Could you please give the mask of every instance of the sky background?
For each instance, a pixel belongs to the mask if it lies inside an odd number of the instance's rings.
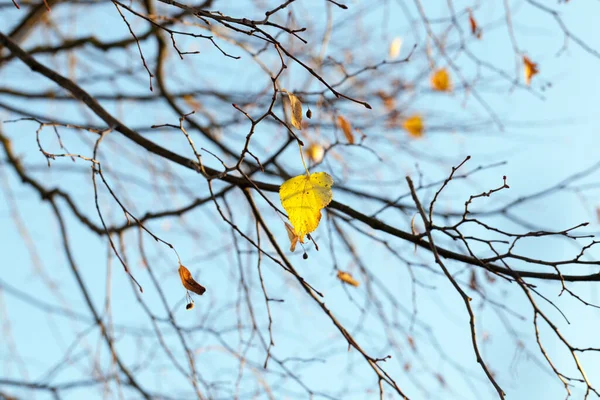
[[[512,1],[513,25],[519,48],[540,66],[540,74],[533,78],[532,93],[484,71],[476,89],[503,124],[502,130],[474,97],[458,90],[449,95],[421,94],[414,101],[408,93],[399,102],[403,114],[422,112],[429,129],[421,140],[411,140],[401,129],[386,130],[367,113],[381,113],[381,105],[371,112],[347,101],[340,108],[368,135],[365,143],[379,151],[381,161],[362,148],[342,148],[320,165],[341,184],[394,198],[407,192],[404,175],[417,176],[416,163],[428,183],[441,180],[468,155],[472,157],[465,169],[506,162],[449,186],[437,207],[460,210],[469,195],[500,186],[505,174],[511,188],[474,205],[486,209],[544,189],[596,163],[600,59],[570,42],[562,53],[563,34],[550,16],[521,1]],[[308,244],[309,260],[303,261],[301,252],[287,253],[301,274],[325,295],[325,302],[371,354],[393,356],[384,366],[412,398],[493,398],[494,392],[474,359],[463,302],[444,277],[416,268],[417,277],[435,289],[418,288],[418,317],[429,325],[410,327],[412,285],[406,267],[359,234],[348,231],[357,252],[380,283],[347,289],[335,278],[330,246],[331,221],[325,217],[315,235],[321,249],[318,253]],[[66,262],[55,216],[31,189],[22,185],[13,170],[3,163],[0,167],[0,250],[4,256],[0,276],[0,378],[57,383],[89,378],[96,365],[109,374],[113,369]],[[235,307],[239,293],[239,263],[250,282],[258,321],[266,328],[266,314],[256,273],[256,254],[241,240],[239,260],[227,225],[216,216],[213,204],[193,212],[186,218],[149,222],[148,228],[175,246],[182,261],[207,289],[191,312],[184,309],[185,294],[176,272],[177,259],[171,251],[145,235],[143,242],[179,325],[197,329],[190,335],[203,378],[230,387],[237,377],[237,360],[228,353],[223,340],[235,349],[243,349],[235,324],[249,322]],[[341,398],[377,398],[377,379],[295,282],[272,263],[264,262],[265,281],[270,295],[286,302],[272,305],[276,357],[317,357],[317,361],[289,363],[313,389]],[[97,309],[104,309],[108,297],[118,347],[130,366],[153,364],[139,373],[139,380],[152,390],[164,390],[176,398],[194,398],[190,388],[156,344],[151,323],[136,298],[132,284],[102,239],[85,228],[63,207],[74,254]],[[486,285],[486,294],[528,319],[515,325],[527,349],[523,351],[490,306],[475,302],[482,352],[510,399],[564,399],[562,385],[541,360],[533,335],[532,312],[515,284]],[[402,57],[417,43],[417,52],[412,62],[395,66],[366,86],[384,87],[395,78],[414,79],[428,64],[425,35],[410,28],[398,1],[376,8],[366,1],[348,2],[349,11],[330,8],[336,29],[327,51],[339,57],[339,50],[354,58],[348,67],[384,59],[394,36],[403,38]],[[135,215],[185,204],[190,198],[207,196],[206,184],[193,173],[157,160],[112,133],[101,152],[106,175]],[[268,85],[268,77],[246,58],[239,62],[221,56],[209,43],[180,40],[181,48],[197,46],[203,56],[180,62],[174,53],[168,63],[170,89],[213,87],[257,96]],[[70,69],[68,57],[39,56],[47,65],[76,80],[91,93],[118,91],[148,94],[148,81],[135,48],[109,55],[88,47]],[[67,188],[90,217],[99,223],[93,202],[90,167],[86,162],[57,159],[48,170],[35,142],[36,122],[6,122],[20,116],[1,108],[2,132],[11,138],[16,153],[48,187]],[[563,229],[590,220],[583,232],[598,232],[596,190],[568,191],[527,202],[515,209],[516,214],[541,227]],[[468,42],[474,55],[513,74],[516,56],[500,16],[503,10],[501,2],[486,2],[474,12],[483,30],[483,39]],[[112,5],[94,6],[94,14],[56,5],[50,20],[60,32],[77,37],[93,33],[107,42],[124,36],[128,30]],[[571,323],[543,304],[573,345],[597,346],[598,312],[560,293],[559,283],[540,283],[539,290],[554,300]],[[553,3],[547,6],[559,9],[566,26],[593,48],[597,43],[600,2]],[[160,102],[140,104],[100,102],[134,129],[178,121]],[[0,102],[61,120],[98,122],[81,106],[26,100],[0,93]],[[140,259],[137,230],[126,234],[128,265],[144,288],[143,299],[149,308],[164,316],[160,299]],[[395,334],[402,352],[396,353],[384,348],[388,338],[378,322],[377,307],[366,303],[365,290],[393,293],[399,305],[395,312],[386,300],[382,306],[401,326]],[[56,88],[14,60],[0,69],[0,87],[33,92]],[[567,240],[528,240],[519,250],[546,259],[572,258],[580,250]],[[293,10],[306,24],[323,33],[327,9],[320,1],[298,1]],[[117,78],[110,84],[94,81],[90,71],[111,71],[97,61],[107,56],[114,65],[136,69],[135,79]],[[94,136],[63,128],[61,136],[70,152],[89,155]],[[284,142],[285,132],[265,123],[256,136],[264,155]],[[148,137],[191,158],[184,136],[165,130],[148,133]],[[543,326],[542,335],[555,364],[574,372],[570,356]],[[253,220],[239,193],[229,199],[237,225],[252,232]],[[334,198],[368,214],[381,207],[334,189]],[[254,196],[283,246],[287,247],[283,224],[261,198]],[[86,388],[69,390],[65,398],[119,398],[114,386],[107,392]],[[99,201],[107,220],[121,224],[126,220],[104,189]],[[387,237],[405,256],[434,266],[431,254]],[[298,91],[309,78],[295,65],[282,77],[282,86]],[[223,142],[239,150],[248,127],[242,122],[223,133]],[[25,11],[0,7],[0,32],[8,33]],[[339,267],[360,276],[358,267],[340,243],[333,241]],[[271,376],[268,380],[282,396],[305,395],[297,384]],[[297,149],[292,147],[280,157],[291,174],[303,173]],[[586,353],[581,358],[590,380],[600,386],[600,362]],[[378,218],[409,232],[409,217],[388,209]],[[248,368],[241,379],[239,396],[262,391]],[[180,364],[186,366],[185,354],[167,325],[160,327]],[[591,303],[600,300],[594,284],[576,284],[571,288]],[[0,390],[25,398],[47,399],[48,395],[0,384]],[[446,1],[426,4],[430,20],[447,17]],[[467,78],[477,75],[478,67],[462,56],[453,59]],[[221,10],[232,15],[261,15],[257,9],[231,4]],[[216,120],[234,113],[215,100],[207,100],[202,106],[214,110]],[[58,40],[55,36],[35,33],[23,44],[24,48]],[[463,265],[449,263],[449,268],[465,283],[469,281]],[[264,362],[264,350],[259,346],[250,348],[248,358]],[[46,127],[43,143],[58,152],[51,130]],[[501,228],[523,230],[501,218],[489,219]],[[310,132],[333,143],[331,128]],[[236,394],[214,387],[214,398],[232,398]],[[51,313],[22,299],[24,295],[54,309]],[[154,59],[154,44],[142,46],[148,61]],[[129,15],[133,29],[143,32],[147,26]],[[69,351],[68,367],[51,373]],[[566,271],[584,274],[598,270],[578,266]],[[360,24],[342,24],[346,17],[361,15]],[[436,188],[420,192],[424,203],[429,202]],[[431,377],[432,370],[444,376],[445,387]],[[414,336],[416,351],[412,350],[403,331]],[[163,176],[166,168],[177,173],[178,181]],[[598,173],[586,177],[581,183],[597,183]],[[260,175],[258,179],[279,184],[282,180]],[[122,335],[120,327],[132,328],[137,334]],[[208,166],[219,168],[219,162],[206,156]],[[572,398],[583,398],[583,391],[574,388]],[[125,398],[136,398],[136,393],[125,390]],[[402,371],[406,361],[413,366],[410,372]],[[427,75],[418,84],[428,87]],[[407,6],[416,19],[413,2]],[[315,81],[308,88],[322,90]],[[432,58],[445,65],[433,50]],[[300,54],[303,46],[290,44]],[[224,43],[225,51],[237,49]],[[212,150],[210,142],[199,145]],[[436,336],[437,348],[428,333]],[[268,195],[276,203],[278,194]]]

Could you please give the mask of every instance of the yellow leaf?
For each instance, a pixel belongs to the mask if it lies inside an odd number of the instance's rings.
[[[340,270],[340,271],[337,272],[337,277],[343,282],[352,286],[357,287],[359,286],[359,282],[353,278],[353,277],[350,273],[346,272]]]
[[[434,90],[439,91],[448,91],[452,90],[452,85],[448,71],[444,67],[439,69],[435,70],[431,77],[431,85]]]
[[[348,143],[353,144],[354,142],[354,137],[352,131],[352,127],[350,123],[347,119],[342,116],[338,116],[337,119],[337,125],[340,127],[344,134],[348,142]]]
[[[303,113],[302,108],[302,104],[298,97],[284,89],[283,91],[288,95],[290,101],[291,111],[291,122],[293,126],[297,129],[302,129],[302,115]]]
[[[314,231],[318,226],[321,216],[321,209],[327,206],[332,201],[332,192],[331,187],[334,183],[332,177],[324,172],[317,172],[309,175],[303,175],[297,176],[288,180],[282,184],[279,191],[281,202],[298,237],[302,238],[307,234]]]
[[[399,37],[395,37],[397,38],[394,38],[390,45],[389,52],[389,58],[393,60],[397,58],[400,54],[402,45],[402,39]]]
[[[299,237],[296,233],[296,232],[292,226],[286,222],[285,225],[286,230],[291,244],[290,249],[290,251],[294,252],[297,244],[299,240],[303,244],[304,243],[303,238]]]
[[[532,62],[527,56],[523,56],[524,70],[525,81],[527,85],[530,85],[532,77],[538,73],[539,73],[538,66],[537,68],[537,63]]]
[[[416,114],[406,119],[403,123],[403,128],[413,137],[418,138],[423,136],[424,128],[422,119],[420,115]]]
[[[183,285],[186,289],[195,293],[201,296],[206,290],[205,288],[194,280],[190,272],[187,268],[180,264],[179,269],[179,273],[181,281]]]
[[[318,163],[322,161],[325,152],[323,146],[320,144],[312,142],[305,150],[305,153],[310,160],[314,163]]]

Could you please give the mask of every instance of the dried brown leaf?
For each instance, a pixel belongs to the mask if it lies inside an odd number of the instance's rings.
[[[354,144],[354,136],[352,131],[352,127],[350,123],[347,119],[342,116],[338,116],[337,119],[337,124],[343,132],[349,144]]]
[[[179,273],[181,281],[183,285],[186,289],[195,293],[201,295],[206,291],[205,287],[204,287],[194,280],[189,270],[184,266],[180,264],[179,269]]]
[[[302,116],[303,118],[302,104],[298,97],[290,92],[282,90],[287,94],[289,98],[291,109],[291,122],[293,126],[297,129],[302,130]]]
[[[297,244],[299,240],[302,244],[303,243],[303,239],[298,236],[295,230],[291,225],[286,222],[285,221],[285,226],[287,234],[291,244],[290,249],[290,251],[294,252]]]
[[[471,271],[469,283],[469,287],[474,290],[477,290],[479,286],[477,279],[476,273],[474,269],[471,270]]]
[[[482,30],[481,29],[474,18],[471,10],[469,8],[469,22],[471,30],[472,35],[476,37],[477,39],[481,39],[482,34]]]

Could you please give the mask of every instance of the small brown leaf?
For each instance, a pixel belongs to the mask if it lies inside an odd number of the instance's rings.
[[[530,85],[532,77],[540,72],[537,66],[537,63],[532,62],[527,56],[523,56],[524,70],[525,81],[527,85]]]
[[[306,111],[306,117],[309,119],[311,119],[312,115],[312,112],[310,108]]]
[[[337,125],[340,127],[344,134],[348,142],[348,143],[353,144],[354,142],[354,137],[352,131],[352,127],[350,123],[347,119],[342,116],[338,116],[337,119]]]
[[[194,304],[193,302],[189,302],[191,303],[186,304],[186,310],[189,310],[194,308]]]
[[[304,243],[302,238],[300,238],[297,234],[295,230],[291,225],[286,222],[285,223],[285,227],[291,244],[290,249],[290,251],[294,252],[297,244],[299,240],[303,244]]]
[[[471,271],[469,283],[469,287],[474,290],[477,290],[479,286],[478,283],[476,273],[474,269],[471,270]]]
[[[469,8],[469,21],[472,35],[473,35],[478,39],[480,39],[482,35],[482,31],[481,29],[474,18],[471,10]]]
[[[394,97],[388,94],[381,90],[379,90],[376,94],[382,101],[386,111],[391,112],[396,108],[396,103]]]
[[[288,95],[290,101],[291,111],[291,122],[293,126],[297,129],[302,130],[302,116],[303,118],[302,104],[298,97],[284,89],[283,91]]]
[[[350,273],[339,270],[337,274],[338,279],[347,284],[357,287],[359,286],[359,282],[353,278],[353,277]]]
[[[189,270],[184,266],[180,264],[179,269],[179,273],[181,281],[183,285],[186,289],[195,293],[201,296],[206,290],[205,288],[194,280]]]

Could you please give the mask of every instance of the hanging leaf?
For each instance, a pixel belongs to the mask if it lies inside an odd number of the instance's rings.
[[[476,274],[475,269],[471,269],[471,272],[469,282],[469,287],[474,290],[477,290],[479,286]]]
[[[532,62],[527,56],[523,56],[524,70],[525,81],[527,85],[530,85],[532,77],[537,74],[539,73],[538,66],[537,68],[537,63]]]
[[[302,104],[298,97],[284,89],[283,88],[282,92],[286,93],[289,97],[291,109],[291,122],[293,126],[297,129],[302,129],[302,115],[303,113],[302,108]]]
[[[350,273],[346,272],[340,270],[340,271],[337,272],[337,275],[338,279],[347,284],[352,286],[357,287],[359,286],[359,282],[353,278],[353,277]]]
[[[481,39],[482,34],[482,30],[481,29],[474,18],[471,10],[469,8],[469,22],[471,30],[472,35],[476,37],[477,39]]]
[[[314,163],[318,163],[322,161],[323,157],[324,157],[325,151],[322,145],[315,142],[313,142],[306,147],[305,152],[305,153],[309,159],[310,160]]]
[[[439,91],[452,91],[452,86],[450,78],[448,71],[444,68],[441,68],[434,71],[431,77],[431,86],[434,90]]]
[[[297,244],[300,239],[296,233],[296,232],[292,226],[286,222],[285,223],[285,227],[291,244],[290,249],[290,251],[294,252]]]
[[[179,273],[181,281],[183,285],[186,289],[195,293],[201,295],[206,291],[205,287],[204,287],[194,280],[189,270],[184,266],[180,264],[179,267]]]
[[[383,90],[379,90],[376,94],[382,101],[386,111],[390,112],[394,110],[396,106],[395,98],[390,95],[386,94]]]
[[[400,54],[403,41],[400,37],[395,37],[397,38],[394,38],[390,45],[389,50],[389,58],[393,60],[397,58]]]
[[[288,215],[290,222],[294,229],[301,243],[303,243],[304,236],[317,228],[321,217],[321,209],[327,206],[332,201],[332,192],[331,188],[334,182],[331,176],[324,172],[317,172],[309,175],[303,175],[297,176],[288,180],[282,184],[279,191],[281,202]]]
[[[406,119],[405,120],[402,125],[405,130],[414,138],[418,138],[423,137],[424,127],[421,115],[415,114]]]
[[[343,132],[349,144],[354,144],[354,135],[353,137],[352,127],[350,123],[347,119],[342,116],[338,116],[337,119],[337,124]]]

